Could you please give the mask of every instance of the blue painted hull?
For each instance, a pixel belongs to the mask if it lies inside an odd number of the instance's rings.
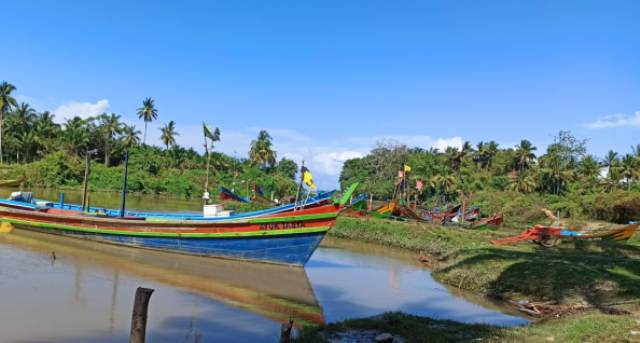
[[[119,235],[99,234],[76,232],[67,232],[54,229],[17,225],[18,228],[104,242],[121,245],[151,249],[169,252],[239,260],[243,260],[300,266],[304,266],[321,242],[326,232],[287,235],[256,237],[214,238],[176,238],[154,237],[136,237]]]

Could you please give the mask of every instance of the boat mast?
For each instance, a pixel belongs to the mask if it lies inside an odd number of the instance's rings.
[[[125,213],[126,203],[127,181],[128,171],[128,166],[129,154],[128,150],[129,149],[125,150],[125,160],[124,162],[125,166],[123,180],[122,196],[121,205],[120,217],[124,217]]]
[[[297,209],[298,200],[301,192],[304,178],[303,169],[304,171],[304,161],[303,159],[301,163],[300,174],[300,180],[296,194],[294,205],[294,211],[298,210]]]
[[[85,155],[85,170],[83,182],[83,188],[82,205],[82,209],[83,213],[86,210],[87,204],[88,179],[89,178],[90,170],[90,156],[96,153],[97,153],[97,149],[92,149],[94,150],[86,150]]]
[[[207,157],[206,170],[206,176],[204,188],[203,199],[204,205],[208,205],[207,204],[210,198],[208,189],[209,179],[210,159],[210,155],[208,145],[207,137],[205,134],[204,139],[204,145]]]

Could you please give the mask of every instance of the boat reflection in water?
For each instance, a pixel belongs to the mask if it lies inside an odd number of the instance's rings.
[[[324,324],[323,314],[305,271],[301,268],[182,255],[98,243],[15,229],[12,233],[0,235],[0,252],[12,261],[7,266],[8,276],[0,270],[0,276],[25,280],[0,281],[4,291],[0,301],[19,307],[26,303],[38,303],[41,299],[42,313],[33,313],[37,308],[25,308],[24,316],[12,312],[0,326],[0,332],[13,332],[16,338],[29,340],[39,330],[31,330],[28,326],[41,327],[39,339],[55,337],[58,325],[40,325],[39,321],[45,322],[58,311],[62,315],[57,321],[75,317],[84,322],[73,328],[68,324],[61,332],[74,335],[77,331],[100,332],[106,337],[110,334],[126,335],[135,288],[142,285],[157,289],[150,304],[149,336],[153,338],[153,330],[166,331],[167,326],[179,330],[170,322],[176,317],[189,318],[188,312],[200,312],[208,323],[222,321],[243,312],[253,313],[255,330],[268,326],[268,331],[277,332],[280,323],[293,318],[296,326]],[[108,323],[83,317],[97,316],[94,312],[100,312],[101,316],[109,318]],[[202,307],[200,311],[188,310],[189,306]],[[221,303],[226,308],[234,308],[238,310],[220,310]],[[22,323],[23,318],[30,318],[31,324]],[[185,293],[199,296],[185,297]],[[186,292],[175,292],[172,287]],[[203,301],[200,296],[214,301]],[[215,313],[220,316],[213,318],[211,313]],[[248,324],[237,322],[238,326]],[[26,325],[23,329],[16,326]]]

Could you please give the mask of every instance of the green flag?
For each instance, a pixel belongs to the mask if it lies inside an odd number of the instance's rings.
[[[214,128],[216,129],[212,131],[209,126],[205,123],[203,123],[204,136],[212,141],[218,141],[220,138],[220,131],[218,128]]]

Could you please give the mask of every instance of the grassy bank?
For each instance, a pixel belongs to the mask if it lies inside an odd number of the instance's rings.
[[[407,342],[427,342],[431,343],[442,342],[566,342],[570,343],[597,342],[640,342],[640,322],[638,317],[628,316],[612,316],[594,311],[590,311],[579,316],[542,321],[535,324],[521,327],[506,328],[487,325],[467,324],[452,321],[438,320],[399,313],[388,313],[370,318],[349,320],[329,325],[323,328],[306,330],[295,342],[314,343],[343,340],[352,342],[357,337],[363,342],[370,341],[379,333],[388,333],[402,338]],[[353,340],[344,339],[348,337]]]
[[[321,331],[310,331],[299,341],[306,342],[320,341],[339,332],[370,330],[397,334],[412,342],[441,341],[446,342],[469,341],[480,338],[484,341],[531,342],[548,341],[573,342],[590,342],[640,341],[640,234],[636,234],[627,245],[611,242],[566,242],[553,248],[542,248],[530,243],[523,243],[517,246],[497,247],[491,245],[490,240],[519,233],[522,229],[492,228],[473,230],[416,223],[394,222],[376,219],[340,218],[331,234],[336,237],[359,240],[407,249],[428,257],[435,278],[453,287],[507,301],[525,301],[529,304],[538,304],[535,311],[540,311],[540,319],[534,324],[524,327],[506,328],[441,321],[395,313],[368,319],[359,319],[330,325]]]

